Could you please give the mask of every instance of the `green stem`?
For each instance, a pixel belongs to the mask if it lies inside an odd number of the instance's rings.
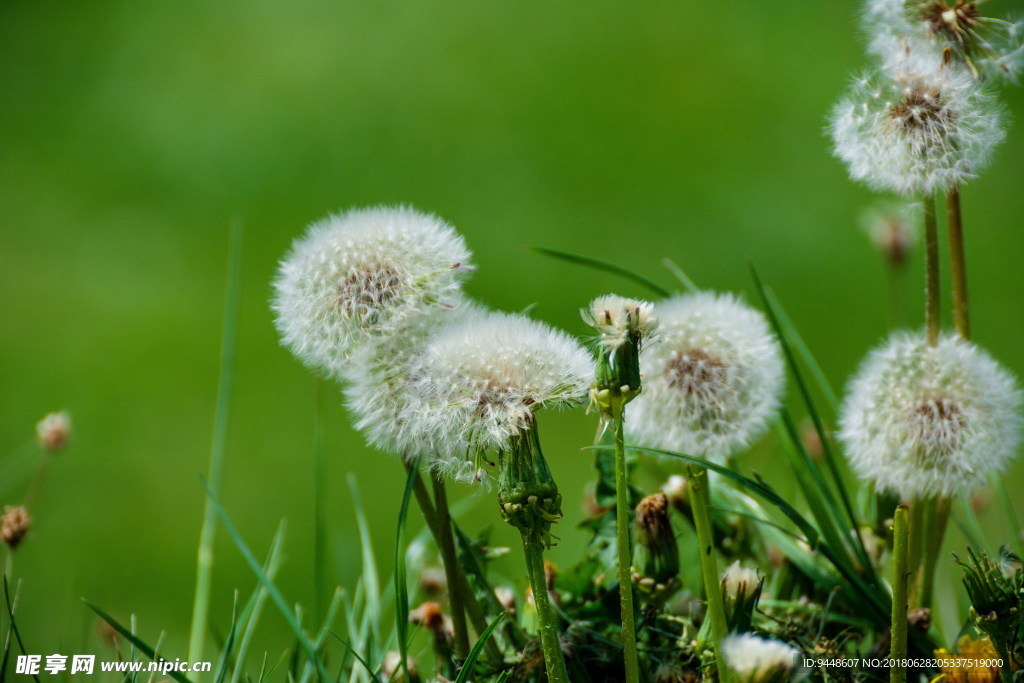
[[[240,221],[234,221],[231,227],[229,254],[228,280],[223,323],[219,382],[207,482],[209,493],[206,499],[203,521],[197,555],[196,585],[188,652],[190,661],[202,661],[207,625],[214,559],[214,549],[217,524],[216,502],[220,494],[227,440],[228,419],[232,394],[241,284],[242,225]]]
[[[948,522],[951,504],[951,500],[946,498],[936,498],[928,501],[925,513],[924,535],[922,541],[922,548],[923,563],[921,577],[919,607],[932,608],[935,577],[941,548]]]
[[[714,649],[720,680],[727,681],[727,670],[723,663],[721,652],[722,641],[726,638],[728,630],[721,590],[721,583],[715,554],[710,513],[710,493],[708,475],[705,469],[688,466],[688,478],[690,497],[699,549],[699,560],[706,596]]]
[[[917,606],[916,596],[919,594],[920,578],[919,570],[923,563],[923,540],[925,533],[926,518],[925,513],[927,505],[926,499],[918,498],[913,500],[909,507],[908,536],[908,573],[910,577],[911,586],[908,595],[910,600]]]
[[[938,343],[941,325],[939,251],[934,197],[926,193],[923,197],[926,257],[926,321],[927,337],[929,346],[936,346]]]
[[[466,622],[462,584],[458,577],[458,566],[445,484],[435,473],[432,477],[434,494],[435,510],[439,533],[438,543],[446,576],[457,659],[463,661],[468,656],[469,648],[468,631]]]
[[[951,257],[950,266],[953,294],[953,312],[956,331],[963,339],[970,339],[971,335],[965,254],[963,234],[960,192],[958,187],[953,187],[947,194],[947,212],[950,253]]]
[[[439,549],[441,545],[441,525],[438,519],[438,515],[421,476],[418,471],[414,477],[413,492],[426,524]],[[478,634],[482,634],[488,626],[487,618],[475,594],[469,585],[468,580],[460,564],[457,561],[454,565],[456,580],[465,599],[465,605],[474,629]],[[493,639],[488,639],[486,646],[489,655],[496,661],[502,661],[502,656],[500,649]],[[408,469],[411,464],[403,460]],[[446,581],[448,580],[446,567]]]
[[[891,616],[891,642],[890,657],[893,661],[890,671],[890,683],[903,683],[906,679],[906,668],[899,663],[907,657],[908,623],[907,617],[908,605],[909,544],[909,523],[907,506],[902,504],[896,507],[894,518],[893,583],[893,592]]]
[[[542,544],[525,532],[522,536],[528,575],[530,581],[538,617],[542,648],[549,683],[570,683],[562,653],[557,621],[549,597],[544,567]]]
[[[624,407],[619,407],[613,418],[616,490],[617,556],[621,615],[626,679],[627,683],[639,683],[639,669],[636,638],[635,616],[631,573],[632,569],[630,531],[632,524],[632,509],[629,502],[629,489],[624,446]]]

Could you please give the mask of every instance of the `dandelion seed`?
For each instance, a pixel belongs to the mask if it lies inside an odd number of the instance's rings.
[[[1019,441],[1019,410],[1022,399],[1014,378],[979,347],[956,336],[942,336],[937,346],[930,347],[922,334],[900,334],[870,353],[851,383],[842,407],[840,438],[854,470],[880,491],[898,494],[907,499],[934,496],[948,497],[982,483],[991,473],[1002,471],[1015,455]]]
[[[783,642],[761,638],[747,633],[727,637],[722,644],[722,653],[726,666],[732,671],[739,683],[782,683],[796,679],[799,651]]]
[[[463,477],[472,470],[474,478],[482,477],[482,457],[486,451],[505,451],[534,426],[533,413],[540,408],[578,405],[587,395],[592,378],[592,358],[577,342],[565,334],[520,315],[475,311],[437,333],[411,363],[409,372],[414,390],[426,400],[426,407],[418,412],[414,432],[436,436],[434,466],[450,475]]]
[[[409,319],[429,308],[450,308],[460,299],[460,282],[469,269],[469,253],[461,237],[439,218],[407,208],[381,208],[352,210],[314,223],[303,238],[298,239],[280,266],[275,282],[273,307],[283,343],[306,364],[336,378],[359,343],[368,339],[391,334],[408,324]]]
[[[958,64],[970,72],[975,79],[992,78],[1015,80],[1024,64],[1024,22],[987,16],[982,13],[982,3],[975,0],[870,0],[866,5],[865,20],[870,38],[870,50],[885,61],[901,58],[900,54],[907,50],[924,53],[934,59],[948,49]]]
[[[873,76],[858,79],[832,112],[830,130],[835,146],[835,154],[847,164],[851,176],[875,189],[907,195],[947,190],[975,177],[990,159],[995,146],[1003,139],[1002,116],[997,103],[964,71],[923,56],[907,53],[889,69]]]
[[[37,439],[40,446],[44,451],[51,453],[57,453],[66,447],[71,438],[72,428],[70,415],[64,411],[47,414],[37,425]]]
[[[678,296],[657,304],[654,311],[660,322],[658,341],[643,348],[640,358],[645,390],[631,405],[629,419],[626,424],[627,435],[635,444],[721,460],[747,446],[765,430],[770,417],[778,407],[783,385],[784,368],[780,348],[762,314],[742,303],[733,296],[705,292]]]

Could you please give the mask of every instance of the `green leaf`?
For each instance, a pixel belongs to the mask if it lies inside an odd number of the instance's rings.
[[[9,655],[10,639],[11,632],[13,632],[16,641],[22,653],[26,655],[26,650],[21,637],[20,631],[17,626],[12,603],[10,597],[8,580],[6,571],[3,576],[3,585],[6,611],[10,621],[3,657],[3,665],[0,669],[0,679],[4,676]],[[39,683],[39,677],[33,673],[34,680]]]
[[[469,653],[454,683],[466,683],[472,674],[473,667],[488,640],[494,631],[508,613],[504,611],[493,619],[479,638]]]
[[[688,292],[693,293],[698,292],[699,288],[697,286],[674,261],[667,257],[662,260],[663,265],[675,276]]]
[[[662,297],[667,297],[671,295],[671,291],[643,275],[619,265],[598,259],[559,250],[542,247],[533,246],[529,248],[539,253],[569,262],[578,264],[618,275],[633,281],[649,289]]]
[[[156,655],[154,649],[135,635],[111,616],[83,597],[83,602],[95,613],[136,648],[152,661],[157,661]],[[181,683],[191,683],[189,679],[179,672],[169,670],[168,675]]]

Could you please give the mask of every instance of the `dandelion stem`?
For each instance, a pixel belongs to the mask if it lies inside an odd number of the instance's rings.
[[[453,565],[455,573],[455,579],[460,588],[466,610],[477,634],[482,634],[488,626],[487,618],[475,594],[470,586],[461,565],[456,561]],[[441,525],[438,520],[438,514],[436,510],[420,474],[417,472],[414,478],[413,487],[413,492],[426,524],[439,548],[441,547]],[[493,639],[488,639],[486,646],[487,652],[496,661],[501,661],[502,657],[500,649]],[[411,463],[402,459],[407,469],[411,467]],[[445,567],[447,581],[447,572],[448,562]]]
[[[951,266],[950,270],[952,279],[954,324],[957,332],[962,338],[969,340],[971,336],[968,293],[960,195],[959,187],[952,187],[947,194],[947,212]]]
[[[714,543],[709,509],[710,505],[710,493],[708,476],[706,469],[687,466],[690,496],[699,549],[699,562],[706,595],[708,616],[710,620],[713,644],[720,680],[729,683],[721,654],[721,645],[727,634],[727,625],[716,557],[714,553]]]
[[[462,581],[458,577],[458,567],[447,495],[444,483],[437,475],[432,474],[436,517],[439,532],[437,540],[443,563],[446,577],[457,658],[462,662],[468,655],[469,649],[468,632],[466,622]]]
[[[562,653],[557,621],[549,596],[544,566],[542,544],[528,533],[523,533],[522,537],[528,575],[530,581],[538,616],[542,648],[544,656],[548,683],[570,683]]]
[[[941,324],[939,254],[935,204],[934,197],[930,194],[926,193],[923,197],[926,257],[926,324],[928,344],[933,347],[938,344]]]
[[[907,505],[901,504],[896,507],[894,518],[893,581],[893,589],[891,618],[891,642],[890,657],[893,661],[890,670],[890,683],[903,683],[906,679],[906,668],[899,663],[907,657],[908,623],[907,617],[908,607],[907,589],[909,569],[909,522]]]
[[[632,509],[629,502],[628,480],[625,455],[624,436],[624,406],[620,405],[613,413],[614,445],[616,486],[617,552],[622,629],[626,678],[627,683],[639,683],[639,674],[631,568],[632,545],[630,541],[630,532],[632,517]]]
[[[940,552],[950,512],[951,500],[947,498],[934,498],[929,500],[926,506],[923,528],[922,550],[923,560],[920,588],[919,606],[928,608],[932,607],[935,576]]]

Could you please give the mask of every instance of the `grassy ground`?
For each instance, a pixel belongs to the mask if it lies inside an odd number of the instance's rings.
[[[145,633],[168,629],[168,646],[182,650],[187,634],[205,466],[212,427],[229,220],[237,216],[246,226],[238,374],[226,472],[224,503],[254,548],[266,547],[281,516],[291,527],[281,584],[292,599],[311,602],[314,380],[277,344],[266,300],[276,261],[306,223],[342,206],[403,202],[444,215],[464,233],[480,266],[468,289],[490,305],[515,311],[537,301],[536,315],[582,335],[577,309],[594,295],[610,289],[644,293],[618,279],[545,259],[524,249],[535,243],[606,257],[670,282],[659,260],[671,255],[702,285],[749,292],[748,255],[775,287],[834,383],[840,385],[888,326],[885,274],[856,223],[871,194],[850,184],[822,134],[826,112],[862,59],[852,2],[676,3],[415,3],[227,1],[218,3],[96,2],[0,3],[0,302],[0,457],[27,458],[34,422],[46,412],[65,407],[75,415],[76,440],[51,471],[31,536],[17,556],[17,574],[24,577],[22,629],[30,650],[70,649],[93,624],[77,599],[84,595],[121,617],[135,612]],[[1018,375],[1024,375],[1021,310],[1024,195],[1018,188],[1024,133],[1014,127],[991,172],[964,192],[975,337]],[[370,506],[380,561],[388,563],[403,478],[399,464],[363,447],[332,392],[327,406],[328,512],[338,581],[349,585],[359,571],[358,541],[344,475],[354,472]],[[592,438],[593,419],[569,414],[550,418],[544,428],[547,450],[573,519],[590,459],[576,450]],[[227,626],[232,589],[255,582],[226,538],[220,539],[213,620]],[[573,559],[580,536],[564,523],[555,561]],[[491,496],[473,498],[473,529],[496,517]],[[0,481],[4,504],[21,498],[25,478]],[[912,311],[918,310],[920,272],[910,271]],[[1006,98],[1013,113],[1024,110],[1024,96],[1011,89]],[[285,628],[268,621],[268,642]]]

